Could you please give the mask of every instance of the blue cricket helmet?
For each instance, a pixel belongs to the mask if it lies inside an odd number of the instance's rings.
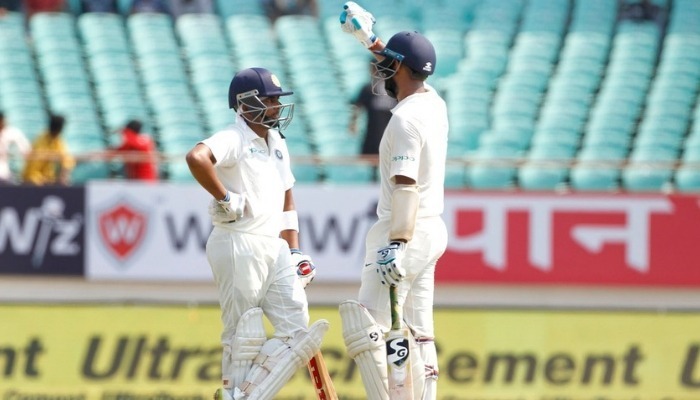
[[[255,67],[242,70],[235,74],[230,84],[228,96],[229,104],[229,108],[237,109],[240,100],[252,96],[263,97],[284,96],[293,94],[293,91],[286,91],[282,89],[281,84],[277,76],[264,68]]]
[[[292,120],[294,109],[294,103],[280,104],[267,107],[260,98],[264,98],[285,96],[293,94],[293,92],[283,90],[278,77],[265,68],[254,67],[241,70],[235,74],[231,82],[228,95],[229,99],[229,108],[235,109],[244,119],[250,123],[261,125],[271,129],[277,129],[281,131],[287,127]],[[275,115],[269,113],[271,109]],[[247,106],[243,109],[241,105]]]
[[[398,61],[407,66],[415,72],[427,76],[434,74],[436,62],[436,53],[433,44],[424,36],[416,31],[402,31],[392,36],[387,43],[383,50],[376,52],[376,54]]]

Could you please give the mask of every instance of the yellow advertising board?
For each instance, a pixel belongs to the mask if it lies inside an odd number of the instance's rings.
[[[700,313],[606,312],[600,311],[466,310],[437,310],[435,315],[440,365],[439,398],[447,400],[683,400],[700,399]],[[219,312],[216,307],[93,305],[7,305],[0,305],[0,400],[151,400],[210,399],[220,379]],[[365,399],[359,372],[345,354],[337,308],[312,308],[312,320],[323,318],[330,320],[331,328],[324,342],[324,355],[341,399]],[[305,370],[297,373],[276,399],[314,399],[313,390],[307,374]]]

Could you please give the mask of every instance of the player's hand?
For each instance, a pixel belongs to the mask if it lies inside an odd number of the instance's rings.
[[[389,245],[379,249],[377,252],[377,268],[376,270],[383,285],[396,286],[405,278],[406,274],[405,268],[401,266],[406,246],[405,242],[393,241]]]
[[[340,17],[341,29],[345,32],[353,34],[357,40],[361,42],[366,48],[372,47],[378,40],[372,29],[376,21],[373,15],[353,1],[349,1],[344,4]]]
[[[303,254],[300,250],[296,249],[292,249],[291,252],[292,258],[292,262],[296,269],[297,275],[304,288],[305,288],[313,281],[316,272],[315,267],[310,256]]]
[[[213,222],[234,222],[243,217],[245,205],[245,195],[237,194],[229,191],[224,199],[220,200],[212,200],[209,207],[209,213]]]

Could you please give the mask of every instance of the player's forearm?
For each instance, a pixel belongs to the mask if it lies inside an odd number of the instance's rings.
[[[290,229],[281,231],[280,237],[288,243],[290,249],[299,249],[299,245],[298,232],[294,230],[288,230]]]
[[[208,156],[195,149],[187,153],[186,160],[192,175],[199,184],[217,200],[223,199],[228,192],[227,188],[223,185],[217,177],[212,163]]]

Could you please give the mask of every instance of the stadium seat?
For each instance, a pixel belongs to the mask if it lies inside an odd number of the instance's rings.
[[[374,169],[372,166],[366,165],[360,165],[350,164],[346,165],[340,164],[328,164],[324,166],[325,174],[325,181],[329,183],[342,184],[353,184],[368,183],[373,181]]]
[[[520,187],[526,190],[555,190],[563,187],[567,177],[571,161],[574,155],[575,149],[567,146],[543,144],[533,146],[529,152],[525,162],[519,169],[518,174],[518,180]]]
[[[167,164],[166,170],[167,172],[168,180],[175,182],[195,182],[195,180],[191,173],[187,164],[183,161],[172,161]]]
[[[697,165],[683,165],[676,170],[674,179],[675,181],[675,186],[679,191],[684,192],[700,192],[700,169]]]
[[[674,172],[674,166],[677,160],[677,151],[672,151],[661,149],[657,146],[649,147],[640,147],[634,149],[630,155],[630,162],[625,168],[622,175],[623,187],[629,191],[639,192],[646,191],[659,191],[665,188],[669,184]]]
[[[444,183],[446,188],[454,189],[458,189],[463,188],[467,186],[466,177],[466,170],[464,166],[460,165],[449,164],[446,166],[445,177],[445,181]]]
[[[475,162],[467,168],[467,180],[471,188],[482,190],[487,189],[511,189],[515,187],[518,162],[523,155],[523,151],[515,146],[510,146],[506,144],[494,144],[480,147],[470,158]]]

